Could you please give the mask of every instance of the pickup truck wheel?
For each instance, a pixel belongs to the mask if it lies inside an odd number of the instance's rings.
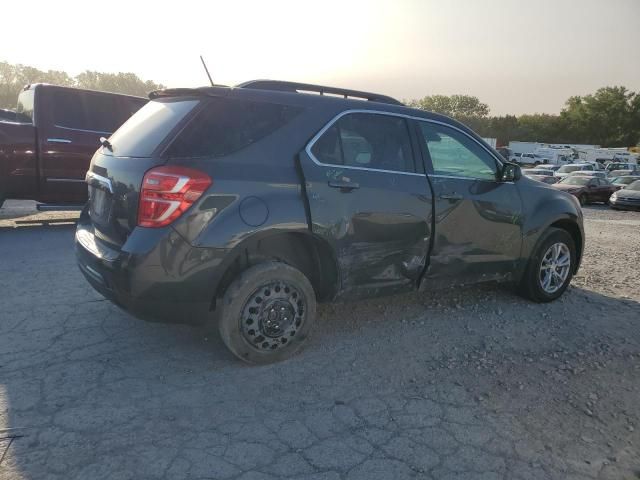
[[[266,262],[251,267],[240,274],[227,289],[223,297],[218,318],[218,327],[222,340],[232,353],[245,362],[255,364],[267,364],[283,360],[290,357],[300,349],[312,330],[316,314],[316,301],[314,289],[306,276],[298,270],[282,262]]]
[[[566,230],[555,228],[549,228],[539,242],[530,259],[520,285],[520,291],[523,296],[540,303],[553,301],[562,295],[571,281],[576,260],[576,253],[574,241],[570,234]]]

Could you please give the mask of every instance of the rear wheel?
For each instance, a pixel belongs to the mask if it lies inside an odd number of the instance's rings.
[[[549,228],[539,242],[530,259],[520,285],[520,291],[522,295],[536,302],[549,302],[555,300],[563,294],[571,281],[576,261],[576,251],[573,239],[567,231],[555,228]]]
[[[221,310],[218,316],[218,327],[222,340],[232,353],[245,362],[256,364],[265,364],[280,361],[290,357],[300,349],[312,330],[316,313],[316,301],[313,287],[305,275],[295,268],[280,262],[267,262],[251,267],[239,275],[226,290],[220,306]]]

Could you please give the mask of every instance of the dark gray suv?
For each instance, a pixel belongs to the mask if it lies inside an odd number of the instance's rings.
[[[391,97],[365,92],[287,82],[253,81],[231,88],[170,89],[151,93],[151,101],[112,135],[94,155],[87,177],[90,200],[77,225],[76,248],[79,267],[89,282],[106,297],[141,318],[197,324],[216,322],[224,342],[235,355],[250,363],[267,363],[285,358],[297,351],[314,326],[316,303],[377,296],[421,288],[427,290],[493,280],[514,283],[525,296],[539,303],[554,300],[564,292],[580,263],[584,242],[581,208],[573,196],[521,176],[518,166],[509,163],[465,126],[444,116],[405,107]]]

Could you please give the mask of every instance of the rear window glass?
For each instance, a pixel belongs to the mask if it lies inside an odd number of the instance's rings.
[[[213,98],[208,101],[207,106],[198,113],[172,143],[166,153],[170,157],[220,157],[242,149],[271,134],[292,120],[302,109],[285,105],[225,98]]]
[[[145,99],[131,99],[114,95],[108,95],[90,92],[60,90],[52,92],[53,104],[53,123],[59,127],[94,132],[108,135],[112,133],[130,117],[132,113],[146,103]]]
[[[199,100],[194,99],[186,100],[182,98],[172,98],[151,101],[138,111],[115,132],[109,139],[113,149],[113,154],[107,149],[103,149],[103,153],[127,157],[149,157],[175,126],[198,104]]]

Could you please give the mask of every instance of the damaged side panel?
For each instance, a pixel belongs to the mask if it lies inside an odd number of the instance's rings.
[[[351,299],[374,295],[388,294],[415,288],[425,268],[432,234],[432,196],[429,184],[424,174],[409,174],[323,165],[313,161],[307,153],[302,152],[299,159],[304,177],[306,195],[313,233],[326,239],[333,248],[338,259],[340,284],[338,298]]]

